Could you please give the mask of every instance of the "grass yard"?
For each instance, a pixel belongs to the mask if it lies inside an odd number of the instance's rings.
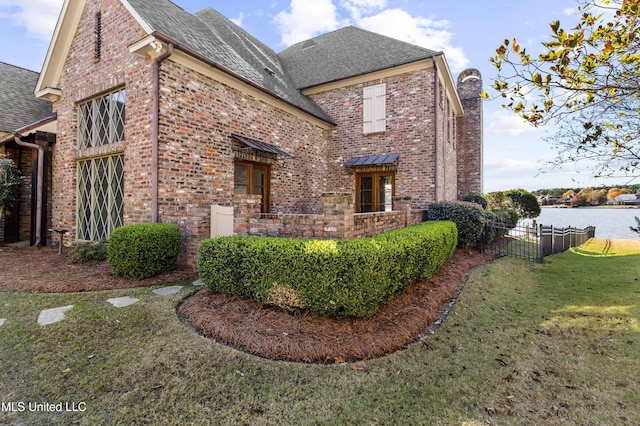
[[[451,313],[435,334],[387,357],[353,364],[327,365],[303,365],[260,359],[226,347],[196,334],[177,319],[174,308],[192,289],[189,285],[175,295],[162,297],[151,294],[149,288],[74,294],[0,293],[0,318],[8,318],[0,328],[0,404],[0,424],[56,425],[76,424],[245,424],[250,425],[403,424],[477,425],[482,424],[640,424],[640,255],[631,248],[617,247],[614,240],[604,255],[604,246],[593,245],[550,257],[542,265],[505,257],[474,271]],[[35,323],[40,309],[75,304],[62,322],[42,327]],[[52,406],[61,402],[84,411],[55,412],[30,411],[29,403],[48,403]],[[105,302],[108,298],[128,295],[141,299],[136,305],[117,309]]]

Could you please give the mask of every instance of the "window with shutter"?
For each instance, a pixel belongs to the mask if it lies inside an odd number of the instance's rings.
[[[386,128],[386,83],[365,87],[363,94],[363,133],[385,132]]]

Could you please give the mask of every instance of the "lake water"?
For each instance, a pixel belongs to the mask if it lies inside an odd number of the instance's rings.
[[[634,208],[542,208],[540,216],[536,219],[538,224],[554,226],[555,227],[567,227],[584,228],[590,226],[596,226],[595,238],[622,239],[639,239],[640,235],[630,230],[630,226],[638,227],[634,218],[634,216],[640,217],[640,209]]]

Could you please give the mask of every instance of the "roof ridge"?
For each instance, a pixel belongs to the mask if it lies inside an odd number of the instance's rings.
[[[17,65],[9,63],[2,61],[0,61],[0,65],[1,64],[15,68],[30,72],[36,74],[40,75],[40,72],[29,69],[22,66]]]
[[[442,55],[440,52],[368,30],[350,25],[295,44],[278,53],[298,88],[303,89],[327,83],[395,67]],[[313,42],[313,48],[308,47]]]

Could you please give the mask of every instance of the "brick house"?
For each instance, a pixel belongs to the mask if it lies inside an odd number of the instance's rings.
[[[237,218],[246,213],[275,219],[293,216],[323,220],[329,237],[333,226],[327,226],[327,210],[349,214],[380,214],[383,222],[402,206],[406,211],[423,208],[435,200],[454,200],[469,193],[482,191],[482,135],[481,78],[476,70],[466,70],[454,81],[443,54],[350,26],[294,45],[278,54],[210,7],[192,15],[168,0],[66,0],[34,94],[50,101],[57,116],[57,139],[53,152],[52,224],[70,229],[69,241],[105,239],[117,225],[155,221],[179,224],[184,237],[187,261],[192,264],[198,243],[210,235],[211,205],[234,206]],[[251,226],[243,231],[236,219],[236,232],[253,233]],[[351,232],[334,236],[355,236]]]

